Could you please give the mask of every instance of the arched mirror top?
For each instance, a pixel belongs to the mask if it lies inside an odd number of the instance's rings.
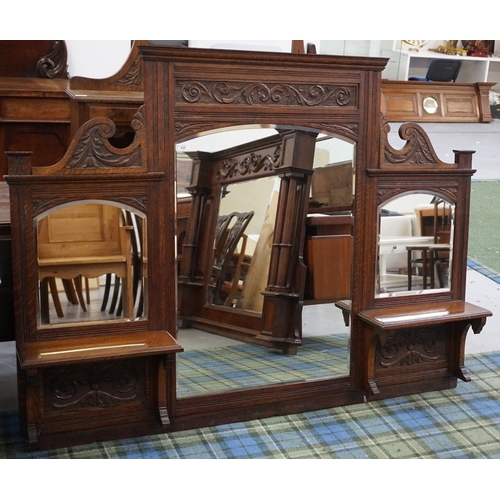
[[[113,206],[121,209],[129,211],[139,217],[145,218],[146,216],[142,211],[137,208],[120,202],[101,199],[86,199],[84,200],[76,200],[62,203],[45,210],[42,212],[34,216],[33,219],[36,222],[41,219],[56,211],[60,209],[86,204],[92,204]]]
[[[378,227],[375,296],[379,298],[386,297],[417,295],[450,291],[453,248],[453,238],[455,215],[455,204],[450,198],[436,192],[428,191],[413,191],[403,193],[388,199],[379,205],[377,215]]]

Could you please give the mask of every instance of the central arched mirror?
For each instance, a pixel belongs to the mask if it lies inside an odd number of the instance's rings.
[[[255,128],[241,128],[211,133],[176,145],[178,180],[185,184],[190,158],[194,176],[198,181],[197,187],[178,185],[178,245],[180,270],[187,253],[192,251],[192,243],[185,245],[187,226],[185,205],[198,202],[202,191],[205,207],[200,219],[200,226],[211,227],[205,247],[208,253],[197,260],[205,269],[196,268],[192,274],[199,280],[199,290],[205,282],[204,296],[198,296],[196,287],[181,299],[182,304],[200,301],[210,317],[182,323],[178,331],[178,341],[185,349],[177,358],[177,393],[180,398],[210,393],[280,383],[345,376],[349,374],[349,330],[335,304],[336,299],[349,298],[352,251],[352,222],[345,237],[350,241],[342,256],[337,255],[337,263],[346,269],[347,285],[339,295],[328,293],[329,297],[314,298],[314,292],[304,303],[301,322],[301,342],[296,355],[286,355],[271,347],[257,337],[250,337],[219,325],[227,317],[234,318],[239,330],[262,321],[265,291],[268,284],[281,181],[273,166],[273,159],[278,157],[278,148],[272,149],[267,156],[249,153],[244,161],[221,160],[215,174],[206,158],[222,151],[230,153],[243,145],[263,141],[263,148],[281,133],[272,126]],[[337,137],[319,134],[310,167],[314,172],[310,185],[308,229],[304,228],[304,246],[309,245],[310,220],[352,216],[354,145]],[[330,274],[329,281],[335,285],[341,278],[326,266],[323,270],[317,269],[316,275]],[[317,237],[320,244],[330,236],[336,244],[343,235],[321,234]],[[260,173],[256,179],[240,174],[248,168]],[[215,181],[203,183],[200,178],[211,176]],[[181,271],[180,282],[184,289],[186,280]],[[203,234],[196,241],[203,248]],[[205,160],[203,167],[196,163]],[[185,196],[190,191],[194,196]]]
[[[387,201],[378,208],[378,237],[376,283],[375,288],[377,297],[384,297],[433,293],[450,290],[453,247],[453,236],[455,213],[455,205],[436,193],[424,192],[410,192]]]

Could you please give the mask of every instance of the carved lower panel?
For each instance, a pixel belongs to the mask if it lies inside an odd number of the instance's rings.
[[[432,364],[438,362],[445,361],[447,356],[446,337],[446,332],[442,326],[427,326],[423,327],[396,330],[392,337],[388,337],[384,345],[378,345],[375,356],[375,370],[388,369],[394,369],[417,365]]]
[[[147,397],[146,367],[144,359],[75,365],[45,370],[44,375],[44,406],[45,412],[50,412],[64,410],[72,410],[95,407],[109,407],[133,401],[145,401]]]

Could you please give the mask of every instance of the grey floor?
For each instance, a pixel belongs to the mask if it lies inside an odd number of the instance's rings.
[[[500,179],[500,120],[495,120],[491,123],[483,124],[421,124],[429,136],[439,158],[446,162],[453,162],[454,156],[453,150],[471,150],[476,152],[473,157],[473,167],[477,170],[473,179]],[[498,311],[500,300],[500,284],[469,268],[467,275],[466,301],[490,310],[494,314],[487,321],[483,331],[478,335],[468,334],[466,345],[466,354],[500,350],[500,318]],[[0,346],[0,411],[16,410],[17,404],[15,346],[13,342],[2,342]],[[329,307],[306,306],[304,312],[304,335],[311,334],[326,330],[324,326],[331,328],[331,322],[336,321],[338,330],[344,328],[339,311],[333,308]],[[180,333],[179,338],[181,344],[187,349],[195,345],[199,347],[205,342],[209,342],[213,345],[214,340],[220,345],[226,345],[232,341],[203,332],[188,330]],[[391,124],[390,143],[395,147],[401,147],[402,142],[397,133],[400,124]]]

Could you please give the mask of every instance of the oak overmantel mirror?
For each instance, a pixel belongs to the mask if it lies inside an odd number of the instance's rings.
[[[50,167],[32,167],[28,153],[10,154],[8,179],[11,203],[21,432],[28,446],[47,448],[206,426],[356,403],[431,390],[444,390],[470,378],[464,365],[465,337],[470,326],[478,334],[490,312],[465,302],[466,249],[472,152],[457,152],[454,164],[439,162],[424,131],[415,123],[402,126],[399,133],[406,143],[399,151],[390,145],[381,113],[381,74],[387,59],[200,49],[144,45],[139,48],[143,71],[144,104],[133,118],[134,141],[119,149],[109,140],[117,129],[108,118],[95,118],[82,125],[61,162]],[[64,280],[79,289],[87,277],[105,284],[108,273],[121,279],[121,311],[110,318],[61,322],[51,304],[52,293],[66,294]],[[404,241],[408,265],[390,263],[381,250],[386,216],[394,212],[412,219],[419,205],[433,208],[440,230],[423,236],[431,246],[441,245],[425,264],[423,251]],[[67,261],[66,233],[83,226],[89,227],[76,245],[110,246],[119,251],[120,266],[106,269],[93,262],[88,270],[60,271],[62,264],[83,266],[86,251]],[[316,243],[314,278],[325,278],[326,290],[315,285],[305,292],[312,268],[305,251],[306,241]],[[340,202],[337,182],[313,187],[312,178],[342,171],[346,179]],[[180,163],[193,166],[188,185],[176,190]],[[387,285],[387,274],[394,281],[397,270],[407,280],[400,290]],[[58,268],[51,267],[49,243],[58,247]]]
[[[167,278],[178,287],[178,310],[180,323],[177,338],[186,351],[178,357],[176,410],[180,426],[184,416],[193,424],[218,420],[224,413],[231,420],[245,418],[245,407],[259,407],[265,415],[300,402],[304,409],[363,399],[356,382],[361,372],[352,362],[352,351],[360,346],[360,334],[344,326],[343,369],[330,372],[336,360],[331,350],[314,346],[315,355],[326,352],[323,366],[329,369],[322,374],[302,373],[293,363],[301,361],[308,351],[306,315],[325,305],[322,333],[334,333],[333,318],[341,320],[334,303],[304,305],[304,290],[307,271],[303,253],[315,159],[322,137],[336,138],[350,145],[351,193],[345,209],[353,213],[352,192],[356,192],[368,165],[378,166],[380,127],[379,110],[380,74],[387,62],[382,59],[167,48],[147,46],[139,48],[143,58],[146,111],[153,121],[148,140],[148,156],[172,175],[180,155],[194,164],[189,192],[190,209],[186,232],[182,236],[175,273]],[[211,341],[231,337],[240,361],[220,368],[207,387],[184,390],[188,378],[210,366],[202,361],[200,366],[188,363],[190,346],[186,340],[189,330],[198,332],[199,342],[209,337]],[[237,226],[244,237],[238,241],[236,254],[241,258],[238,282],[217,263],[225,239]],[[242,388],[223,373],[248,373],[242,368],[250,363],[267,362],[270,355],[283,364],[285,377],[266,377],[256,370],[247,377],[251,382]],[[236,131],[245,138],[223,143],[220,138]],[[322,167],[339,162],[334,158],[321,163]],[[211,356],[222,355],[222,347],[217,347]],[[235,272],[239,261],[233,257],[231,264]],[[201,346],[194,339],[194,350],[199,352]],[[251,129],[259,133],[245,135]]]

